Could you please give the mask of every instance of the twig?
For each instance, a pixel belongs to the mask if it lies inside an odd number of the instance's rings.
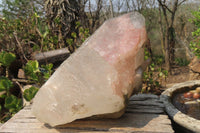
[[[6,93],[6,91],[2,91],[1,93],[0,91],[0,96]]]
[[[159,4],[163,7],[164,7],[171,13],[173,13],[172,10],[171,10],[167,7],[165,3],[164,3],[160,0],[158,0]]]
[[[41,33],[37,27],[36,29],[37,34],[38,33],[41,38],[43,38],[42,34]]]
[[[24,91],[22,87],[18,81],[15,81],[15,82],[19,87],[20,88],[22,97],[21,98],[23,103],[22,104],[24,107],[26,104],[25,100],[23,96]]]
[[[11,114],[5,114],[0,120],[1,121],[9,115]]]
[[[187,0],[182,0],[184,1],[182,1],[177,5],[179,6]]]
[[[29,80],[23,79],[14,79],[13,77],[12,81],[14,82],[27,83],[35,83],[30,81]]]
[[[21,94],[23,94],[23,89],[19,82],[17,81],[14,82],[19,86],[19,87],[21,91]]]
[[[6,68],[6,76],[8,79],[9,75],[9,70],[7,66]]]
[[[19,41],[17,37],[17,33],[15,31],[13,34],[17,42],[19,48],[21,52],[21,53],[26,61],[28,62],[28,60],[25,55],[22,47],[20,42]]]

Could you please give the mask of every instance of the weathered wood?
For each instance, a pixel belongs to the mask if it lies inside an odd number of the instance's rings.
[[[37,53],[33,54],[32,59],[35,60],[36,60],[41,63],[47,63],[45,62],[52,63],[59,61],[63,61],[69,57],[70,53],[68,49],[66,48],[61,48],[63,49],[59,49],[46,52],[41,53]]]
[[[171,122],[166,115],[163,110],[163,106],[160,106],[161,102],[157,96],[153,95],[136,95],[131,97],[129,106],[128,107],[125,114],[121,118],[117,119],[84,119],[75,121],[71,123],[53,128],[46,124],[39,122],[33,115],[30,110],[31,108],[30,106],[26,107],[18,113],[12,118],[2,126],[0,128],[0,133],[7,132],[32,133],[50,133],[69,132],[73,133],[78,132],[90,133],[101,132],[101,133],[106,132],[113,132],[117,133],[130,132],[143,132],[148,133],[146,132],[159,133],[170,133],[174,132],[171,126]],[[133,104],[135,99],[137,104]],[[150,102],[147,101],[151,101],[152,104],[148,105]],[[139,105],[139,102],[144,104]],[[138,100],[141,99],[141,101]]]

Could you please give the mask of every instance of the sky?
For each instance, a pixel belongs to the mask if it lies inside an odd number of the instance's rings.
[[[190,2],[188,3],[193,2],[200,4],[200,0],[187,0],[187,2]],[[95,0],[91,0],[91,3],[94,4],[96,3]],[[119,1],[120,0],[112,0],[113,2],[113,6],[115,2]],[[2,4],[2,1],[4,0],[0,0],[0,4]],[[109,5],[109,0],[108,3]],[[123,1],[124,0],[122,0],[122,1]]]

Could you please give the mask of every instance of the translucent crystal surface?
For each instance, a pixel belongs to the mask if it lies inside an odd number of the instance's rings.
[[[136,12],[133,12],[107,21],[73,54],[65,61],[62,64],[50,78],[41,88],[35,97],[33,102],[32,111],[39,120],[54,126],[71,122],[77,119],[98,115],[106,114],[110,114],[121,111],[125,108],[127,98],[129,98],[136,87],[141,82],[137,77],[138,69],[144,61],[144,57],[142,45],[143,45],[146,39],[145,21],[143,16]]]

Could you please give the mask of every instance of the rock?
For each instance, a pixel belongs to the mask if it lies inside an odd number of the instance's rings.
[[[20,78],[24,79],[25,77],[25,73],[23,69],[19,69],[18,72],[18,78]]]
[[[66,60],[61,65],[45,84],[41,88],[34,98],[32,109],[33,114],[41,121],[49,124],[53,126],[59,125],[71,122],[75,120],[87,117],[112,114],[111,117],[119,117],[124,113],[124,109],[130,96],[137,91],[141,85],[142,73],[142,66],[144,62],[144,53],[143,44],[145,43],[146,39],[145,20],[143,16],[136,12],[133,12],[107,21],[88,39],[84,43],[79,49]]]
[[[200,59],[199,59],[195,56],[192,60],[189,65],[190,69],[195,72],[200,73]]]
[[[195,56],[192,60],[188,66],[189,66],[190,71],[189,76],[189,80],[193,80],[200,79],[200,59],[199,59]]]

